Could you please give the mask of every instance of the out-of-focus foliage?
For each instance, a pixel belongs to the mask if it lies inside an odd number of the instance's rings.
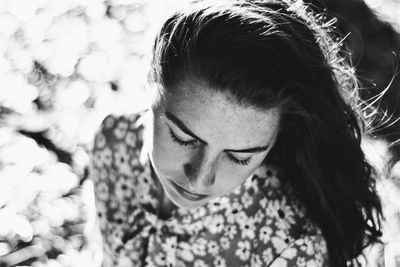
[[[101,239],[96,225],[92,183],[87,178],[87,167],[93,135],[103,117],[111,112],[119,113],[139,110],[147,106],[150,93],[146,83],[154,34],[170,9],[174,8],[180,0],[0,0],[0,7],[0,266],[99,266],[101,259]],[[382,183],[379,189],[389,208],[397,201],[395,189]],[[366,150],[372,156],[377,151],[366,145]],[[388,233],[399,233],[398,229],[394,226]],[[380,142],[379,150],[386,150],[386,145]]]
[[[167,12],[177,1],[103,0],[1,0],[0,6],[0,266],[99,266],[101,259],[101,240],[95,224],[95,214],[92,185],[87,178],[87,167],[93,135],[103,117],[111,112],[118,113],[141,110],[147,106],[149,96],[147,77],[154,34]]]

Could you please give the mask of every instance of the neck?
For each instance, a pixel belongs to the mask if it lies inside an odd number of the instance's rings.
[[[173,212],[173,211],[177,209],[177,207],[168,197],[164,192],[160,203],[159,210],[159,215],[161,219],[167,219],[171,217]]]
[[[150,160],[151,174],[151,175],[153,179],[156,183],[160,193],[160,200],[158,208],[157,208],[159,216],[161,219],[165,220],[171,217],[172,216],[172,212],[177,209],[177,207],[169,198],[162,187],[161,182],[160,184],[159,179]]]

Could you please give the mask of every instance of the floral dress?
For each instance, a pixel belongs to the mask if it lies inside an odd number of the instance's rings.
[[[308,267],[328,265],[326,244],[319,228],[306,217],[304,208],[299,201],[295,199],[290,188],[279,181],[277,170],[271,167],[262,166],[241,185],[228,194],[217,198],[203,206],[192,209],[177,208],[168,219],[162,219],[158,214],[157,209],[163,189],[154,177],[148,156],[142,154],[145,125],[143,119],[145,112],[119,116],[110,115],[106,117],[95,137],[92,156],[91,175],[94,184],[97,213],[103,240],[103,266],[167,266],[176,267],[193,266],[197,267],[214,266],[304,266]]]

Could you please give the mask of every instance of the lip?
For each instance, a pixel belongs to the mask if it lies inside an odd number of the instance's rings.
[[[205,195],[201,194],[193,193],[176,184],[174,181],[170,180],[171,183],[175,190],[183,197],[191,201],[199,201],[204,199],[208,197],[210,195]]]

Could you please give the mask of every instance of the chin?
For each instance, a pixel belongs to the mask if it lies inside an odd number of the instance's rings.
[[[208,197],[205,199],[197,201],[193,201],[186,199],[182,196],[176,193],[177,192],[171,192],[171,191],[167,193],[167,195],[169,198],[177,207],[187,209],[192,209],[200,207],[208,203],[212,198],[213,197]]]
[[[202,206],[208,203],[209,202],[208,200],[199,202],[187,202],[189,201],[184,202],[180,201],[176,201],[172,200],[174,204],[180,208],[187,209],[194,209]]]

